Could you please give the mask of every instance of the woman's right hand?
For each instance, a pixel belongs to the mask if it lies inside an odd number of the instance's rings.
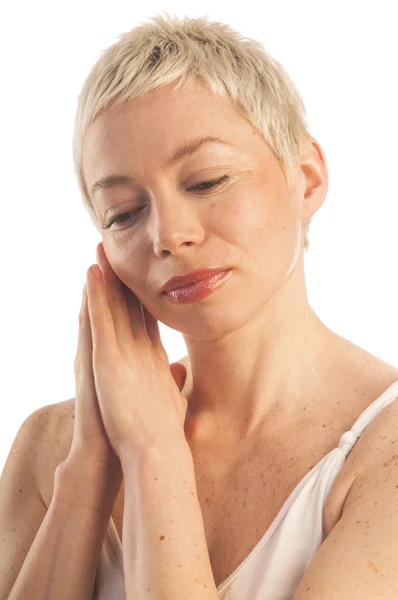
[[[74,369],[76,385],[75,402],[75,412],[73,437],[69,455],[66,461],[75,465],[80,465],[94,469],[98,469],[121,476],[120,460],[115,453],[109,441],[103,424],[97,397],[92,364],[93,348],[92,336],[87,296],[86,284],[84,287],[82,304],[79,316],[79,328],[78,345],[74,365]]]

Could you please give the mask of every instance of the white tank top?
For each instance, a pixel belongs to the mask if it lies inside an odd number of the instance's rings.
[[[317,550],[326,537],[322,524],[324,510],[329,492],[349,453],[368,424],[388,405],[398,397],[398,381],[396,381],[360,415],[350,430],[342,434],[338,446],[331,451],[316,465],[309,471],[292,492],[270,526],[256,546],[232,574],[217,587],[218,597],[223,600],[291,600],[302,578]],[[123,566],[122,545],[113,520],[111,516],[102,549],[97,571],[93,600],[126,600]]]

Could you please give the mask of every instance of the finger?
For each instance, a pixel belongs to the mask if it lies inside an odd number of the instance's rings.
[[[96,393],[93,370],[92,357],[92,342],[91,329],[87,301],[87,289],[84,285],[83,293],[82,304],[79,316],[79,323],[78,346],[75,361],[76,396],[75,403],[75,412],[78,412],[83,417],[91,412],[93,404],[96,403]]]
[[[98,277],[95,276],[93,266],[88,269],[86,277],[88,304],[89,315],[91,327],[93,354],[93,361],[101,362],[104,367],[109,366],[108,359],[110,358],[114,359],[119,357],[120,351],[119,343],[116,335],[113,318],[108,302],[105,291],[105,285],[98,265],[94,265],[99,269]]]
[[[141,304],[144,321],[146,330],[151,341],[153,347],[155,351],[161,358],[166,360],[168,365],[168,357],[163,345],[160,334],[159,322],[146,308],[143,304]]]
[[[90,323],[87,302],[87,290],[85,285],[83,290],[82,303],[79,315],[79,321],[78,344],[75,360],[75,373],[78,379],[77,384],[83,383],[83,378],[85,378],[90,385],[91,390],[95,391],[94,381],[89,376],[93,374],[92,365],[92,340]]]
[[[104,289],[113,320],[116,337],[121,347],[125,348],[132,346],[134,339],[134,331],[132,330],[129,312],[125,295],[122,288],[122,283],[113,270],[107,258],[102,244],[98,244],[96,253],[98,262],[100,266],[104,282]]]
[[[141,303],[135,294],[122,281],[121,286],[125,296],[130,322],[130,326],[136,342],[141,348],[145,348],[145,344],[150,344],[150,340],[146,329],[144,317],[141,306]]]
[[[98,431],[100,431],[106,440],[106,433],[103,424],[98,402],[93,370],[92,353],[92,339],[87,294],[87,286],[85,285],[83,291],[83,297],[82,304],[79,316],[79,332],[78,347],[75,362],[75,377],[76,381],[75,404],[75,430],[77,435],[73,435],[72,446],[76,449],[80,449],[79,445],[92,437],[98,436]]]

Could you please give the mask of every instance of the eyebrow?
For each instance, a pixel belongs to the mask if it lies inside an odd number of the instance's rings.
[[[191,140],[178,148],[175,152],[166,162],[163,166],[161,170],[167,170],[179,162],[184,158],[198,151],[201,146],[207,143],[217,143],[236,148],[238,147],[234,144],[226,141],[219,137],[209,136]],[[89,192],[91,196],[100,190],[106,190],[114,187],[118,187],[127,184],[135,184],[134,179],[128,176],[122,175],[108,175],[96,181],[91,187]]]

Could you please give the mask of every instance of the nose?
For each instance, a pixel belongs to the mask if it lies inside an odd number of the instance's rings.
[[[191,197],[181,197],[175,192],[172,194],[158,196],[151,206],[150,225],[150,234],[156,256],[163,257],[169,254],[177,255],[187,247],[200,244],[204,237],[205,233],[197,210],[194,205],[195,199]]]

